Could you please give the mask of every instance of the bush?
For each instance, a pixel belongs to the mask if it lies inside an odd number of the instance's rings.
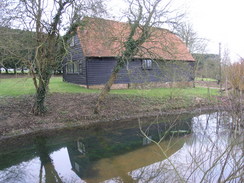
[[[233,64],[226,68],[226,73],[228,80],[229,83],[234,90],[239,91],[243,91],[244,89],[244,60],[240,60],[242,61]]]

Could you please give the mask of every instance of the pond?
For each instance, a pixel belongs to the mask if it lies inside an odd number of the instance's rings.
[[[234,131],[230,128],[231,120],[227,113],[214,112],[210,114],[192,115],[174,115],[152,119],[139,120],[108,128],[95,127],[87,130],[77,128],[54,132],[50,134],[41,133],[29,136],[19,137],[1,144],[0,149],[0,183],[34,183],[38,182],[55,183],[75,183],[84,182],[91,183],[102,182],[106,183],[119,182],[156,182],[225,182],[244,182],[244,139],[243,130]]]

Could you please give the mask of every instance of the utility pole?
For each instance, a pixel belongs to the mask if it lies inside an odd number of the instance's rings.
[[[221,58],[221,43],[219,43],[219,77],[218,84],[220,85],[220,89],[221,95],[222,97],[222,81],[221,83],[222,77],[222,68],[221,63],[222,65]]]

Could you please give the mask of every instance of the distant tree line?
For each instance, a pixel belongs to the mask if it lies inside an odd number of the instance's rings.
[[[218,80],[220,76],[219,77],[219,73],[220,59],[218,54],[200,54],[194,53],[196,54],[192,54],[194,58],[198,64],[198,66],[195,73],[195,77],[202,78],[212,78]]]
[[[25,68],[29,67],[28,66],[25,60],[29,60],[33,59],[34,50],[33,37],[33,33],[29,31],[26,31],[17,29],[13,29],[6,27],[0,27],[0,44],[0,54],[1,62],[0,60],[1,67],[3,67],[6,71],[6,73],[8,73],[8,69],[13,69],[16,74],[17,67],[18,68],[22,68],[22,72]]]
[[[17,29],[15,29],[7,27],[0,27],[0,73],[6,72],[4,73],[8,74],[10,69],[12,73],[16,74],[18,69],[23,75],[25,72],[25,70],[29,70],[33,62],[35,53],[35,44],[34,46],[35,40],[35,34],[34,32]],[[62,69],[62,63],[60,60],[56,61],[56,66],[55,68],[54,73],[61,73]]]

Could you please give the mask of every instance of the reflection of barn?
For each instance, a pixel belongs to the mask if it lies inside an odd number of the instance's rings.
[[[138,127],[134,127],[117,130],[113,132],[106,133],[86,138],[79,138],[74,142],[67,146],[70,159],[73,171],[81,178],[89,182],[98,182],[108,180],[115,177],[120,177],[126,182],[131,182],[131,178],[127,173],[134,170],[154,163],[165,159],[154,144],[146,145],[150,143],[150,141],[143,137]],[[150,137],[158,142],[160,136],[164,135],[170,124],[165,123],[152,124],[149,129],[145,125],[143,128]],[[186,118],[178,123],[170,130],[176,132],[180,130],[190,132],[191,130],[191,118]],[[185,138],[176,138],[173,139],[174,145],[172,148],[168,149],[166,154],[169,156],[179,150],[183,145],[185,141]],[[168,147],[170,141],[163,141],[161,145],[164,147]],[[182,136],[183,134],[177,134]]]

